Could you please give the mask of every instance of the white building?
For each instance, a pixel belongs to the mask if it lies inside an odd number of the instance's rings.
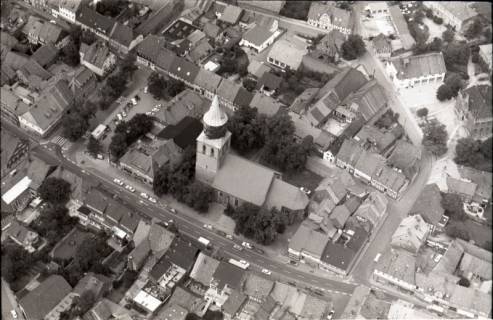
[[[308,52],[306,45],[294,38],[289,40],[285,39],[280,40],[275,43],[269,53],[267,59],[268,62],[282,69],[290,69],[296,71],[299,67],[303,59],[303,56],[307,54]]]
[[[58,11],[58,16],[59,16],[68,21],[75,24],[76,22],[76,13],[81,3],[81,0],[61,0],[59,4]]]
[[[386,65],[386,71],[389,76],[398,90],[408,88],[430,84],[439,84],[444,80],[446,69],[442,53],[432,53],[390,60]]]
[[[274,19],[272,26],[269,28],[259,25],[257,25],[252,28],[244,33],[239,45],[255,49],[259,53],[266,49],[266,48],[274,43],[275,39],[281,35],[282,31],[278,29],[278,21]]]
[[[479,46],[480,50],[479,51],[479,55],[488,66],[490,71],[492,70],[492,44],[485,44],[487,45],[483,45]]]
[[[365,8],[372,16],[376,17],[380,17],[389,16],[390,14],[388,6],[386,2],[382,1],[377,1],[379,2],[372,2],[368,4]]]
[[[347,11],[336,7],[332,4],[326,4],[322,2],[313,1],[310,7],[307,19],[307,23],[318,28],[328,30],[338,30],[344,34],[349,36],[352,32],[353,24],[353,18],[350,11]]]
[[[437,16],[443,18],[443,25],[449,24],[453,27],[459,32],[463,27],[469,20],[477,15],[475,11],[469,7],[470,2],[454,1],[425,1],[424,5],[433,10],[433,13]]]

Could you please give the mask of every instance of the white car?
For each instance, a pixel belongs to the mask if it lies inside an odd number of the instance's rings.
[[[240,260],[240,264],[241,263],[246,265],[247,264],[250,264],[245,260]]]
[[[121,112],[123,118],[124,116],[124,119],[127,115],[128,114],[124,111]]]
[[[151,197],[149,197],[148,200],[153,203],[157,203],[157,200],[155,198]]]
[[[145,113],[147,116],[152,116],[153,114],[153,112],[149,111]]]
[[[121,186],[125,185],[124,184],[120,179],[115,178],[113,181],[115,183]]]
[[[228,239],[233,240],[233,236],[231,234],[227,234],[226,237]]]
[[[169,210],[173,213],[176,213],[176,210],[173,208],[172,208]]]
[[[271,275],[272,273],[270,270],[266,269],[262,269],[262,273],[266,274],[267,275]]]
[[[11,314],[14,319],[17,319],[18,317],[17,312],[15,310],[11,310]]]
[[[327,320],[332,320],[334,316],[335,311],[333,310],[332,310],[328,313],[327,318]]]
[[[204,224],[204,226],[203,227],[207,229],[212,230],[213,229],[212,225],[208,224]]]
[[[233,247],[235,250],[242,251],[243,249],[244,248],[238,245],[236,243]]]
[[[125,188],[126,189],[133,193],[134,191],[135,193],[135,188],[129,185],[126,185]]]
[[[145,193],[143,192],[139,195],[145,199],[149,199],[149,196]]]
[[[148,93],[148,87],[147,85],[144,89],[144,93]]]
[[[137,105],[137,101],[136,98],[133,98],[129,101],[133,104],[132,105],[136,106]]]
[[[243,241],[242,246],[245,247],[249,249],[252,249],[253,247],[250,243],[246,242],[244,242]]]

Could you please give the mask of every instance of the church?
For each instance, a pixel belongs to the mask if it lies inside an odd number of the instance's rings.
[[[210,109],[203,116],[204,129],[197,139],[196,170],[196,179],[211,186],[215,191],[215,200],[224,205],[229,204],[236,207],[246,202],[259,206],[264,206],[269,209],[275,207],[282,212],[298,215],[303,215],[308,204],[309,200],[306,194],[298,188],[282,180],[281,174],[256,163],[243,158],[230,152],[231,134],[227,129],[228,117],[219,104],[218,97],[214,96]]]

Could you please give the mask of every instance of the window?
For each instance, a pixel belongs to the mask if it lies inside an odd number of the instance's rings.
[[[235,206],[238,206],[239,202],[238,204],[238,199],[235,199],[234,204],[235,202]]]
[[[206,146],[204,145],[202,145],[202,153],[205,154],[206,152]]]
[[[215,149],[211,148],[211,156],[214,157],[214,150]]]

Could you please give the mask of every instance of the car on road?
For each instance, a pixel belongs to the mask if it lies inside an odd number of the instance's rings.
[[[308,196],[311,194],[311,190],[307,189],[309,188],[301,187],[300,190],[306,194]]]
[[[233,235],[229,234],[226,234],[225,238],[226,237],[228,239],[233,240],[234,239]]]
[[[148,87],[147,85],[144,89],[144,93],[148,93]]]
[[[96,158],[100,160],[104,160],[104,156],[101,154],[97,154]]]
[[[131,193],[135,192],[135,188],[129,185],[126,185],[125,188],[126,189],[131,192],[133,192]]]
[[[262,268],[262,273],[267,274],[265,275],[270,275],[273,273],[269,270],[264,268],[263,270]]]
[[[149,197],[148,200],[153,203],[157,203],[157,200],[155,198],[151,197]]]
[[[209,230],[213,230],[213,229],[212,225],[208,224],[204,224],[203,227]]]
[[[125,185],[124,184],[120,179],[116,178],[112,181],[115,183],[121,186]]]
[[[242,246],[249,249],[253,249],[253,246],[248,242],[242,242]]]
[[[263,254],[265,253],[263,249],[255,247],[252,249],[259,254]]]
[[[137,100],[134,98],[133,97],[130,101],[135,107],[137,104]]]
[[[240,260],[240,264],[241,263],[245,265],[250,264],[245,260]]]
[[[235,249],[239,251],[241,251],[245,249],[241,246],[236,244],[232,247]]]
[[[176,213],[176,210],[173,208],[172,208],[169,210],[173,213]]]
[[[56,21],[54,20],[50,20],[50,23],[55,24],[56,24]]]
[[[18,317],[17,312],[15,310],[11,310],[11,314],[14,319],[17,319]]]
[[[142,192],[141,194],[140,192],[140,196],[144,198],[145,199],[149,199],[149,197],[146,193]]]
[[[334,316],[335,311],[332,309],[328,314],[326,319],[328,320],[332,320]]]
[[[376,264],[379,260],[381,256],[381,253],[379,253],[375,256],[374,261]]]
[[[122,116],[123,117],[125,117],[123,118],[127,117],[127,113],[124,111],[121,112]]]

